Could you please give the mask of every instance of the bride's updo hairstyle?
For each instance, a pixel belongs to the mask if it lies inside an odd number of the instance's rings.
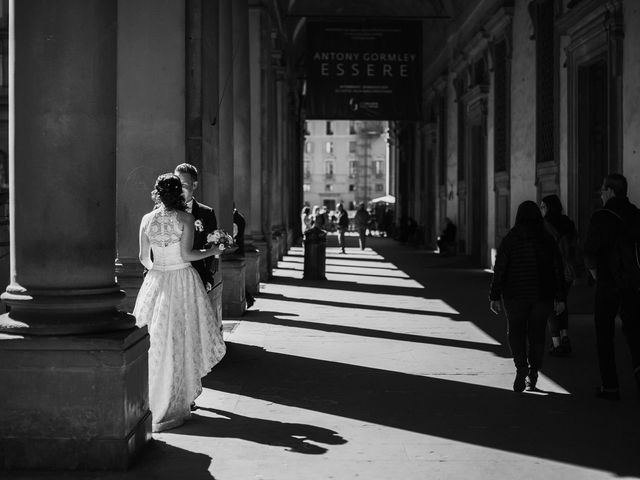
[[[183,195],[182,184],[179,177],[171,173],[167,173],[159,176],[156,181],[154,190],[152,191],[151,195],[154,202],[159,205],[161,202],[167,209],[174,210],[180,210],[184,211],[186,207]]]

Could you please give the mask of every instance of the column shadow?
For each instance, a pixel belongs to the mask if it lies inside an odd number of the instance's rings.
[[[309,329],[320,331],[396,341],[401,341],[469,349],[488,352],[504,358],[511,358],[509,350],[505,345],[499,345],[445,338],[394,332],[333,324],[306,321],[295,319],[285,319],[281,316],[298,316],[293,314],[284,312],[271,312],[263,310],[249,313],[243,317],[243,322],[268,324],[288,327]]]
[[[398,307],[381,306],[370,304],[364,304],[341,302],[330,300],[307,299],[296,297],[289,297],[282,294],[268,293],[261,293],[259,298],[268,300],[285,301],[315,305],[321,305],[342,308],[359,308],[367,310],[382,311],[392,313],[448,317],[457,316],[457,313],[446,313],[427,310],[410,309]]]
[[[258,347],[228,342],[228,355],[203,383],[206,388],[237,394],[276,403],[475,445],[608,471],[623,476],[640,475],[640,464],[637,460],[637,446],[640,442],[640,411],[621,404],[604,404],[599,400],[568,395],[530,393],[516,394],[508,390],[442,379],[396,372],[270,352]]]

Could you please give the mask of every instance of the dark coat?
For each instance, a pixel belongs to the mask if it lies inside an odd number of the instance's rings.
[[[494,272],[490,292],[490,300],[513,299],[537,301],[542,300],[550,300],[565,301],[566,293],[562,259],[557,245],[553,237],[545,230],[537,232],[531,232],[527,228],[515,226],[503,239],[498,249],[494,267]]]
[[[556,212],[549,213],[544,217],[547,230],[554,238],[558,245],[563,261],[565,275],[565,279],[568,283],[572,283],[576,276],[575,268],[577,253],[577,231],[574,223],[568,216]]]
[[[585,265],[591,270],[595,269],[597,273],[597,285],[617,286],[610,265],[610,256],[613,250],[615,241],[620,233],[622,224],[618,218],[610,212],[601,209],[594,212],[591,217],[584,246]],[[637,207],[631,203],[627,197],[612,197],[607,202],[604,208],[615,212],[624,219],[632,218],[638,211]]]
[[[244,240],[246,225],[246,221],[243,215],[235,208],[233,211],[233,222],[237,228],[237,232],[234,238],[235,243],[237,247],[236,254],[243,256],[245,255],[245,244]]]
[[[349,227],[349,219],[347,211],[343,210],[338,214],[338,227],[344,231],[347,231]]]
[[[202,228],[196,227],[194,233],[193,249],[202,249],[205,247],[207,235],[214,232],[218,228],[216,216],[214,210],[209,206],[199,203],[194,198],[192,206],[192,214],[195,219],[196,225],[199,219],[202,224]],[[214,281],[213,276],[216,270],[217,261],[213,255],[201,260],[191,262],[192,266],[196,269],[204,284],[209,283],[213,285]]]

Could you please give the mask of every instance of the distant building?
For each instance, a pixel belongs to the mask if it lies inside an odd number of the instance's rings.
[[[303,167],[303,199],[306,205],[324,205],[332,211],[341,201],[347,209],[354,209],[360,201],[366,203],[372,199],[388,194],[388,185],[387,122],[373,121],[335,121],[311,120],[306,122]]]

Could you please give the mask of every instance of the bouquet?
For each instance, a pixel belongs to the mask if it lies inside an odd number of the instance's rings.
[[[218,247],[222,251],[231,247],[234,245],[233,237],[221,229],[218,229],[213,232],[207,235],[207,243]]]

